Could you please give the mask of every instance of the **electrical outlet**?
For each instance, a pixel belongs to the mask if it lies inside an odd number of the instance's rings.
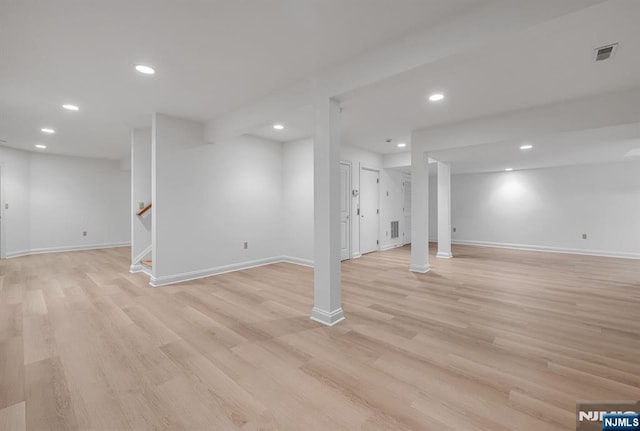
[[[244,246],[243,244],[244,249],[248,249],[248,242],[244,242]]]
[[[9,205],[7,202],[5,205],[5,209],[9,209]]]
[[[87,236],[87,231],[83,231],[82,236],[86,236],[85,237]]]
[[[582,234],[582,239],[586,239],[585,240],[587,239],[587,234],[585,233]]]
[[[453,232],[455,233],[457,229],[455,228],[457,227],[453,227]]]

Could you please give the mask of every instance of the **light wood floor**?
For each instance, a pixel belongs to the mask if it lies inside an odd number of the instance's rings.
[[[457,246],[454,260],[432,259],[433,272],[423,275],[408,272],[409,251],[407,247],[369,255],[343,265],[343,299],[347,320],[332,329],[321,326],[308,319],[312,305],[312,270],[301,266],[278,264],[167,287],[151,288],[145,275],[128,273],[129,248],[32,256],[0,261],[0,430],[121,430],[170,429],[209,430],[425,430],[550,431],[575,429],[575,402],[580,399],[640,399],[640,261]]]

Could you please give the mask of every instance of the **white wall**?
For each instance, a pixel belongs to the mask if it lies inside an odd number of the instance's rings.
[[[405,228],[404,226],[405,222],[403,210],[404,203],[403,184],[403,174],[401,171],[389,169],[381,169],[380,189],[381,193],[381,210],[380,219],[381,223],[380,242],[381,249],[386,249],[400,246],[404,243],[402,235]],[[399,238],[391,239],[391,221],[399,221]]]
[[[122,170],[118,161],[90,159],[24,152],[0,147],[0,160],[4,169],[4,202],[10,206],[5,212],[5,255],[9,257],[37,252],[56,251],[68,249],[89,248],[128,244],[130,236],[129,220],[130,204],[130,173]],[[87,230],[87,237],[81,234]]]
[[[311,263],[313,258],[314,212],[313,139],[305,139],[299,141],[283,143],[283,160],[282,164],[283,172],[283,236],[283,255]]]
[[[283,144],[283,187],[284,229],[284,255],[307,261],[313,261],[313,139],[306,139]],[[390,239],[390,221],[395,220],[400,221],[400,232],[403,231],[404,218],[402,211],[403,201],[402,172],[382,168],[382,155],[357,148],[343,145],[341,149],[341,160],[351,162],[352,176],[351,189],[360,190],[360,168],[364,166],[380,169],[380,245],[382,249],[402,245],[402,234],[396,239]],[[356,257],[360,255],[359,240],[359,218],[357,214],[358,198],[352,198],[351,218],[352,222],[351,249],[352,256]]]
[[[2,199],[0,213],[4,221],[4,232],[0,232],[0,235],[4,234],[3,243],[3,251],[6,257],[28,253],[30,249],[30,157],[29,153],[0,146],[0,162],[2,173]],[[9,209],[4,209],[7,204]]]
[[[161,284],[183,279],[204,276],[251,263],[262,263],[267,259],[279,258],[283,254],[282,217],[282,143],[246,136],[214,144],[204,144],[202,124],[156,114],[153,144],[154,161],[153,202],[154,231],[153,235],[154,259],[152,284]],[[243,248],[243,242],[248,242],[248,249]]]
[[[640,161],[601,165],[593,165],[468,175],[453,175],[452,180],[452,227],[457,227],[457,232],[452,234],[453,241],[460,241],[522,247],[551,249],[618,256],[640,257]],[[582,239],[583,232],[587,234],[587,240]]]
[[[151,172],[152,155],[151,128],[145,129],[135,129],[132,133],[132,149],[130,159],[132,168],[131,179],[131,204],[132,208],[131,215],[131,231],[132,263],[136,264],[142,259],[146,257],[144,252],[151,246],[152,212],[148,211],[142,216],[135,215],[139,208],[139,203],[146,205],[151,203],[152,189],[151,185],[152,179],[152,170]]]
[[[87,248],[128,244],[130,240],[129,222],[130,206],[130,173],[120,170],[119,161],[103,160],[33,154],[31,158],[31,251],[46,251],[50,249],[69,248]],[[87,236],[82,235],[83,231],[87,231]]]

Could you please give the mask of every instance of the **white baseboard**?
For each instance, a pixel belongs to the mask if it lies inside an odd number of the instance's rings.
[[[343,309],[339,308],[331,312],[324,311],[316,307],[312,309],[311,319],[322,324],[330,327],[335,325],[344,320],[345,320]]]
[[[30,250],[23,250],[19,251],[11,252],[6,252],[5,256],[8,260],[8,258],[12,258],[26,256],[32,254]]]
[[[71,246],[55,247],[34,249],[15,252],[7,252],[5,257],[10,258],[37,254],[54,253],[63,252],[82,251],[98,249],[111,248],[130,246],[130,242],[124,242],[120,243],[111,243],[95,244],[76,246]]]
[[[437,252],[436,257],[438,258],[442,258],[449,259],[453,258],[453,257],[452,253],[442,252]]]
[[[132,273],[136,273],[143,272],[143,266],[140,264],[131,264],[129,272]]]
[[[617,252],[611,251],[592,250],[584,249],[564,248],[554,247],[519,244],[490,242],[461,240],[454,240],[451,244],[456,244],[478,246],[498,248],[522,250],[546,252],[556,253],[584,255],[602,257],[608,257],[632,259],[640,259],[640,253]]]
[[[357,259],[362,257],[362,254],[360,253],[354,253],[351,255],[351,259]]]
[[[159,277],[154,277],[149,273],[151,277],[150,284],[155,287],[178,283],[212,276],[271,264],[283,262],[310,267],[313,267],[313,261],[306,259],[287,256],[275,256],[277,257],[266,258],[206,269],[193,271],[179,274]],[[146,272],[145,267],[141,265],[142,267],[141,272]]]
[[[315,265],[314,264],[313,260],[307,259],[288,256],[283,256],[280,258],[280,262],[285,262],[300,265],[309,267],[313,267]]]
[[[409,269],[411,272],[422,273],[426,273],[430,271],[430,266],[428,265],[417,265],[411,264]]]
[[[380,247],[379,251],[385,251],[390,250],[394,248],[398,248],[403,246],[403,244],[401,243],[395,243],[391,244],[388,244],[381,247]]]
[[[157,287],[172,284],[198,279],[231,272],[287,261],[281,256],[265,258],[251,261],[243,262],[205,269],[158,277],[151,277],[150,283],[153,287]],[[292,261],[291,263],[297,263]]]

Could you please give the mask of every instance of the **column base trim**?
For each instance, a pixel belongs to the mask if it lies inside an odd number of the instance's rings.
[[[314,306],[310,318],[315,321],[330,327],[337,324],[345,319],[344,313],[342,308],[339,308],[331,312],[324,311]]]
[[[448,259],[453,258],[453,256],[451,252],[438,252],[436,255],[437,258],[444,258]]]
[[[411,264],[409,269],[411,272],[420,273],[426,273],[430,271],[431,269],[429,265],[419,265]]]

